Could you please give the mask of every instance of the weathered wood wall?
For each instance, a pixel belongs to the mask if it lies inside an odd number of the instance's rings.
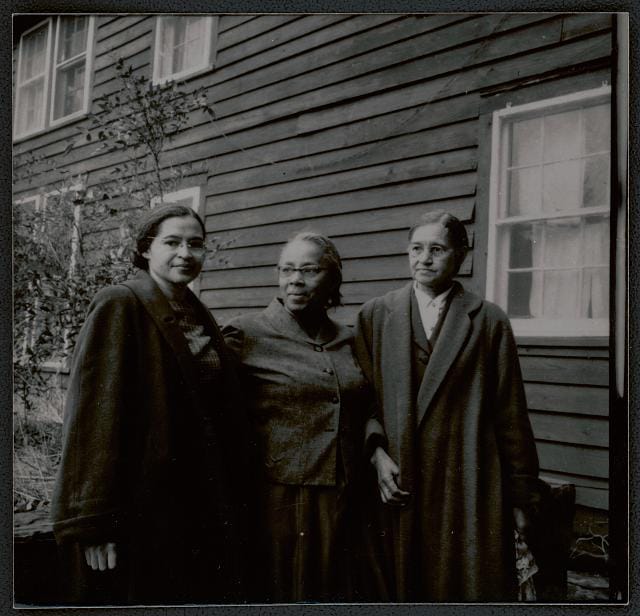
[[[231,242],[227,268],[209,263],[202,276],[201,297],[221,321],[239,313],[264,307],[275,293],[275,266],[281,245],[294,231],[311,228],[332,236],[344,258],[344,306],[337,312],[340,319],[350,321],[362,302],[399,286],[407,279],[406,233],[413,219],[428,208],[446,208],[466,222],[474,246],[461,272],[464,285],[481,294],[485,293],[488,206],[485,171],[488,148],[485,116],[502,98],[532,100],[597,86],[610,79],[612,17],[607,14],[368,15],[296,15],[220,16],[216,69],[189,80],[189,86],[206,86],[215,110],[215,121],[197,118],[196,125],[180,134],[171,145],[170,161],[200,163],[207,167],[188,180],[204,187],[207,231]],[[606,341],[531,341],[521,342],[522,364],[543,471],[549,475],[576,483],[579,503],[606,509],[608,478],[608,357]],[[102,16],[98,20],[93,98],[115,89],[113,63],[119,55],[146,75],[151,75],[154,16]],[[71,171],[90,171],[89,183],[118,162],[113,154],[95,155],[95,145],[77,146],[65,160]],[[70,124],[15,145],[15,152],[34,149],[51,157],[62,150],[77,128]],[[17,185],[16,192],[26,194],[33,187]]]

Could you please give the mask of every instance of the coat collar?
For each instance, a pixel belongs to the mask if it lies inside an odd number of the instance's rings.
[[[300,325],[293,315],[286,310],[282,303],[278,298],[274,298],[265,310],[265,314],[268,319],[274,328],[288,336],[296,338],[312,344],[323,345],[333,342],[352,337],[353,335],[350,329],[335,322],[326,313],[322,322],[316,338],[311,338]]]
[[[466,291],[459,283],[454,281],[454,285],[451,291],[450,305],[445,316],[443,324],[428,364],[418,393],[416,405],[417,411],[417,426],[421,423],[434,396],[466,341],[471,329],[471,315],[481,307],[482,300],[474,294]]]
[[[134,278],[123,283],[127,287],[132,290],[155,323],[173,352],[180,367],[186,382],[196,399],[198,399],[198,384],[195,379],[194,361],[186,340],[179,326],[174,313],[166,297],[147,272],[141,270]],[[199,308],[200,302],[191,291],[187,288],[187,300],[195,300],[194,304]],[[199,314],[212,321],[211,315],[206,311],[198,310]]]

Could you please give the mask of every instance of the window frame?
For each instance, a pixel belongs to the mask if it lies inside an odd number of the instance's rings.
[[[170,14],[156,16],[155,25],[153,59],[152,82],[158,85],[171,81],[185,80],[211,70],[215,67],[217,56],[218,24],[219,18],[213,15]],[[162,36],[163,21],[170,17],[202,17],[205,21],[205,39],[204,41],[205,47],[202,60],[198,65],[161,77],[159,73],[161,64],[160,57],[160,44]]]
[[[74,61],[80,54],[72,60],[67,60],[58,66],[57,58],[60,40],[60,32],[61,20],[59,17],[56,21],[53,53],[51,57],[51,90],[49,108],[49,126],[54,127],[83,116],[88,113],[94,60],[95,16],[88,16],[87,37],[87,43],[83,54],[85,57],[85,64],[83,104],[80,110],[54,120],[56,85],[59,68]]]
[[[503,224],[500,214],[502,195],[506,195],[505,150],[505,132],[504,127],[515,120],[546,116],[555,113],[572,109],[580,109],[611,101],[611,86],[606,83],[599,87],[513,106],[507,102],[507,106],[492,112],[488,229],[486,298],[496,303],[500,302],[498,295],[498,278],[506,275],[506,269],[498,265],[498,228]],[[509,317],[516,336],[525,337],[571,338],[578,337],[607,337],[609,333],[609,319],[531,318],[525,319]],[[565,219],[573,217],[585,218],[585,212],[577,210],[564,212],[560,215],[552,214],[543,218],[523,216],[508,218],[509,225],[519,222],[527,222],[530,218],[538,220]],[[611,199],[606,207],[589,208],[588,215],[611,214]],[[609,263],[609,284],[611,281],[611,272]]]
[[[55,86],[57,68],[55,60],[59,42],[60,20],[66,15],[59,15],[54,17],[49,17],[30,28],[21,34],[18,50],[17,72],[15,78],[15,111],[13,121],[13,143],[29,138],[74,121],[86,115],[89,111],[91,96],[95,50],[95,27],[96,19],[94,15],[85,15],[88,19],[87,44],[85,50],[85,75],[83,101],[82,109],[54,120]],[[21,107],[20,102],[21,85],[19,81],[23,59],[23,43],[25,36],[43,26],[46,23],[47,35],[45,69],[44,77],[45,81],[43,95],[43,124],[18,134],[18,114]]]

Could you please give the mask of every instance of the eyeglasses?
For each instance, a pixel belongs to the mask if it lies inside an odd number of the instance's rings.
[[[278,270],[281,276],[287,278],[293,276],[295,272],[300,272],[303,278],[308,279],[312,279],[319,275],[320,272],[327,269],[322,267],[316,266],[310,266],[303,266],[298,268],[289,266],[278,266]]]
[[[439,259],[445,257],[449,253],[450,249],[447,249],[441,246],[435,245],[431,246],[428,250],[424,245],[420,244],[411,244],[408,250],[410,255],[416,257],[422,257],[427,251],[433,259]]]
[[[149,239],[160,239],[161,246],[166,250],[172,252],[177,252],[184,245],[193,255],[202,255],[206,250],[204,240],[198,238],[189,240],[181,240],[171,237],[162,239],[157,236],[149,237]]]

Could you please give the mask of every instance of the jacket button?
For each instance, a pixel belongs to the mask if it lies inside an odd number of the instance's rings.
[[[323,351],[323,347],[319,345],[314,345],[314,350],[318,352],[322,352]]]
[[[324,368],[323,371],[328,374],[331,375],[335,374],[334,373],[332,369],[328,368]]]
[[[332,399],[332,403],[337,404],[339,401],[338,397],[336,396],[335,395]]]

